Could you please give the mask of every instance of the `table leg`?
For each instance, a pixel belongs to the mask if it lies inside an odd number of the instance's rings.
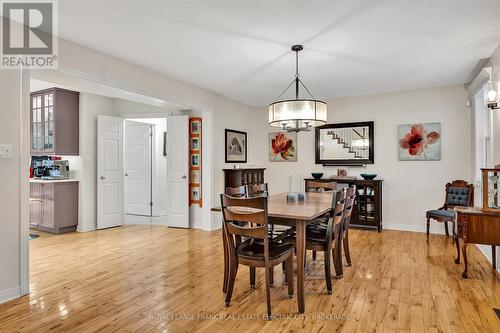
[[[468,263],[466,250],[467,246],[467,242],[463,241],[462,242],[462,247],[461,245],[462,251],[464,262],[464,270],[462,274],[463,279],[468,277]]]
[[[458,235],[456,233],[454,236],[454,240],[457,252],[457,258],[455,259],[455,263],[458,264],[460,263],[460,254],[459,239],[460,239]]]
[[[296,226],[297,238],[296,236],[297,262],[297,294],[298,308],[300,314],[305,312],[304,287],[304,267],[306,250],[305,243],[305,229],[306,225],[304,220],[297,220]]]

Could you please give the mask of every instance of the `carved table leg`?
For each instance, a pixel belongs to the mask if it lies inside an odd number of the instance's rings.
[[[464,270],[462,274],[463,279],[464,278],[468,278],[468,263],[466,249],[468,244],[467,242],[463,240],[462,245],[461,247],[464,261]]]
[[[458,264],[460,263],[460,254],[459,239],[458,235],[455,234],[454,236],[454,240],[456,247],[457,253],[457,257],[455,259],[455,263]]]

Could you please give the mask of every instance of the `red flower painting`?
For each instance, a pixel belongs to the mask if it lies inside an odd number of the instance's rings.
[[[405,134],[401,138],[400,136],[399,145],[402,149],[407,150],[410,156],[415,156],[423,155],[424,159],[427,159],[426,153],[426,149],[430,145],[434,144],[438,142],[440,138],[439,132],[435,131],[428,131],[423,124],[416,124],[411,126],[410,131]]]
[[[296,160],[294,142],[296,141],[292,138],[287,136],[289,133],[270,133],[270,157],[271,161],[275,160],[284,161],[292,161]]]

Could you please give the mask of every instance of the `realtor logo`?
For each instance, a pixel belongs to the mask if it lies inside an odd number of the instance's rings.
[[[53,69],[57,68],[57,4],[56,0],[33,0],[30,2],[11,0],[2,2],[2,51],[1,68],[48,68]]]

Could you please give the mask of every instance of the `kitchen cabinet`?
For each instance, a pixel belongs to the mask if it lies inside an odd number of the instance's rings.
[[[73,91],[57,88],[53,88],[31,93],[31,155],[79,155],[79,93]]]
[[[33,200],[30,204],[30,227],[37,230],[58,234],[75,231],[78,223],[78,182],[73,180],[30,180],[30,196]]]

